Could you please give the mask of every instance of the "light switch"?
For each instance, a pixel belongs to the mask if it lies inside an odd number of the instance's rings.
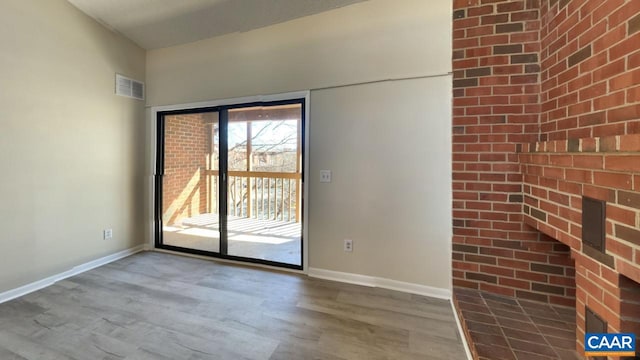
[[[331,181],[331,171],[329,170],[320,170],[320,182],[323,183],[330,183]]]

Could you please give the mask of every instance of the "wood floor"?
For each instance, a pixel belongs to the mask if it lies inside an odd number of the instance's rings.
[[[59,282],[52,286],[0,305],[0,359],[32,359],[36,360],[75,359],[335,359],[466,359],[449,302],[410,294],[314,279],[300,275],[222,264],[209,261],[147,251]]]

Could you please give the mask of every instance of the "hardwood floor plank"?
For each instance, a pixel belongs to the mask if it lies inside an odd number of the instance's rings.
[[[409,315],[394,310],[373,308],[335,302],[312,299],[303,299],[296,305],[299,307],[347,318],[368,323],[369,324],[414,331],[431,332],[433,335],[451,339],[459,339],[459,334],[456,327],[452,327],[451,320],[445,317],[439,319],[429,318],[421,316]]]
[[[0,305],[0,359],[32,360],[75,359],[160,359],[248,359],[252,360],[309,359],[343,360],[366,359],[463,359],[464,352],[449,302],[405,293],[308,278],[302,275],[232,265],[161,253],[148,252],[135,255],[59,282],[47,288]]]
[[[7,360],[27,360],[27,359],[6,349],[0,347],[0,359]]]
[[[322,351],[314,347],[301,346],[300,344],[292,343],[281,343],[276,350],[270,359],[271,360],[289,360],[294,359],[317,360],[348,360],[348,359],[335,356]]]
[[[51,360],[74,360],[74,358],[68,356],[57,350],[39,343],[33,339],[28,338],[28,337],[16,334],[6,329],[2,328],[0,331],[0,348],[3,348],[26,359]]]

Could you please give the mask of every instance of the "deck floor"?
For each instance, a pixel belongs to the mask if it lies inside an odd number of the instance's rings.
[[[465,355],[449,301],[381,289],[314,279],[298,274],[271,271],[154,252],[144,252],[58,282],[46,288],[0,305],[0,359],[34,360],[105,359],[167,360],[226,359],[270,360],[299,359],[347,360],[394,359],[464,359]]]
[[[230,216],[227,223],[228,231],[228,251],[229,255],[246,257],[273,261],[296,265],[301,265],[301,223],[281,221],[234,217]],[[183,219],[180,224],[163,227],[163,244],[213,252],[219,252],[219,225],[218,214],[204,214]]]

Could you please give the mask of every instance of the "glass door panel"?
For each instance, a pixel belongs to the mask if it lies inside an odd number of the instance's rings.
[[[162,179],[162,228],[161,245],[216,253],[220,252],[219,202],[220,176],[219,168],[220,158],[220,128],[218,112],[204,112],[183,114],[164,115],[164,167]]]
[[[302,262],[302,219],[301,215],[302,163],[302,103],[293,104],[236,108],[228,110],[228,184],[227,233],[228,255],[282,263],[300,266]]]

